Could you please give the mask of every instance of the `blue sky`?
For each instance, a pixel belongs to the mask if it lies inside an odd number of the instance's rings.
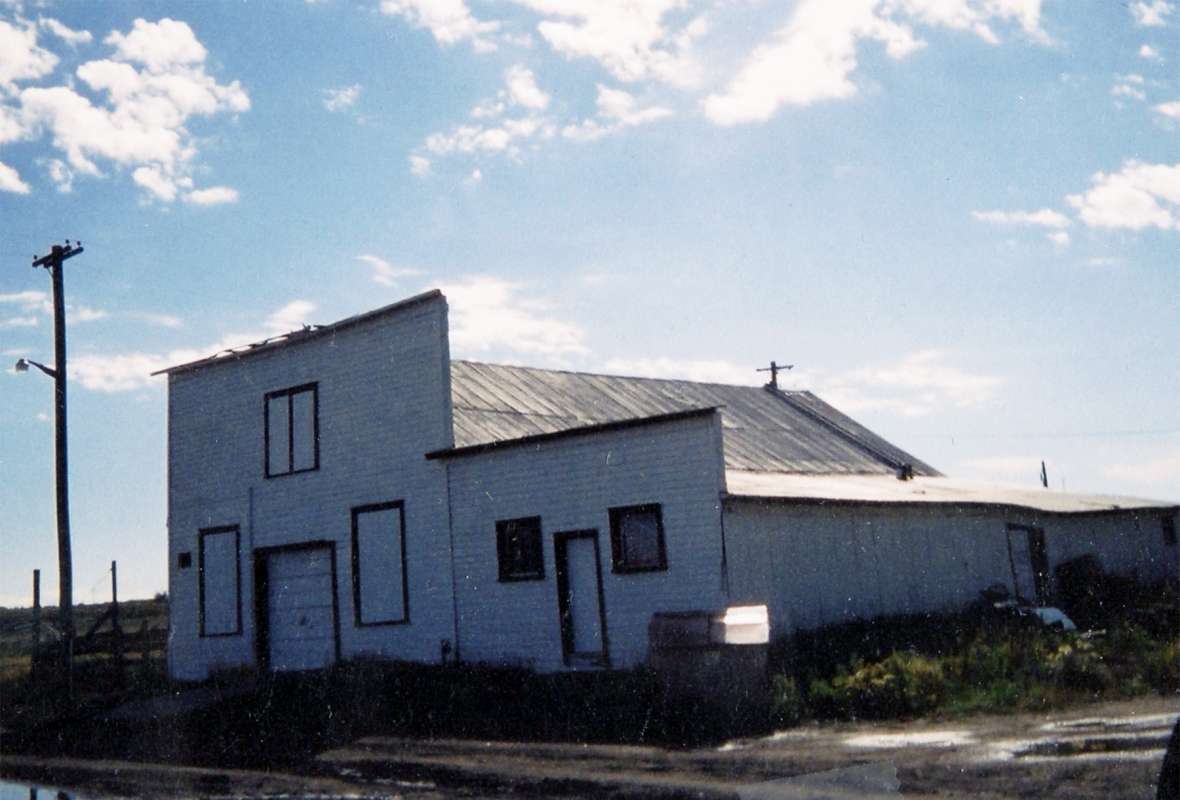
[[[1034,485],[1044,458],[1053,488],[1180,500],[1180,3],[1095,0],[631,0],[387,0],[268,3],[124,2],[96,4],[0,1],[0,554],[0,604],[28,604],[31,569],[42,568],[48,602],[56,597],[51,382],[10,370],[17,357],[53,360],[48,276],[28,265],[53,242],[80,238],[86,251],[65,266],[69,305],[71,474],[76,600],[103,599],[109,561],[119,559],[123,596],[146,596],[165,588],[165,387],[150,371],[299,326],[324,323],[439,285],[451,299],[452,355],[509,363],[756,384],[770,359],[797,364],[783,383],[812,390],[936,467],[959,477]]]

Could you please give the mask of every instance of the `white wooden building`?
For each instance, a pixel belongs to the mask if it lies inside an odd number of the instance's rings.
[[[766,604],[774,636],[853,617],[961,607],[997,581],[1030,600],[1052,598],[1054,566],[1089,552],[1109,570],[1148,581],[1177,574],[1176,504],[978,485],[948,479],[806,392],[595,375],[450,360],[445,297],[434,291],[367,313],[168,369],[169,564],[171,609],[170,673],[194,681],[226,668],[308,669],[355,657],[518,664],[544,671],[634,666],[648,657],[648,625],[654,613]]]

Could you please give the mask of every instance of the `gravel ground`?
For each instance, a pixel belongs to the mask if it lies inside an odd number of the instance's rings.
[[[321,754],[295,769],[282,772],[227,770],[109,761],[0,756],[0,774],[8,779],[77,789],[87,797],[403,797],[413,799],[526,796],[607,797],[789,798],[964,797],[995,798],[1153,798],[1168,734],[1180,711],[1180,697],[1153,697],[1045,713],[970,717],[952,721],[808,725],[761,738],[731,741],[719,747],[682,750],[628,746],[434,740],[370,737]]]

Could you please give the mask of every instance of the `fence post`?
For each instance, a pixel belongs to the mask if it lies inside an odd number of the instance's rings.
[[[117,682],[120,688],[124,685],[124,677],[123,635],[119,620],[119,611],[117,581],[117,562],[113,560],[111,564],[111,582],[112,598],[111,613],[114,648],[114,658],[117,678]]]
[[[33,569],[33,616],[32,639],[32,653],[30,663],[30,677],[35,682],[38,676],[38,658],[40,647],[41,621],[40,576],[40,569]]]

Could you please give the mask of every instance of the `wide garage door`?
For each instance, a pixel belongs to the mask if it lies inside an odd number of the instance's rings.
[[[266,642],[269,666],[272,671],[290,671],[322,668],[333,664],[338,659],[338,634],[334,583],[335,554],[333,545],[327,544],[271,552],[265,555],[266,585]]]

